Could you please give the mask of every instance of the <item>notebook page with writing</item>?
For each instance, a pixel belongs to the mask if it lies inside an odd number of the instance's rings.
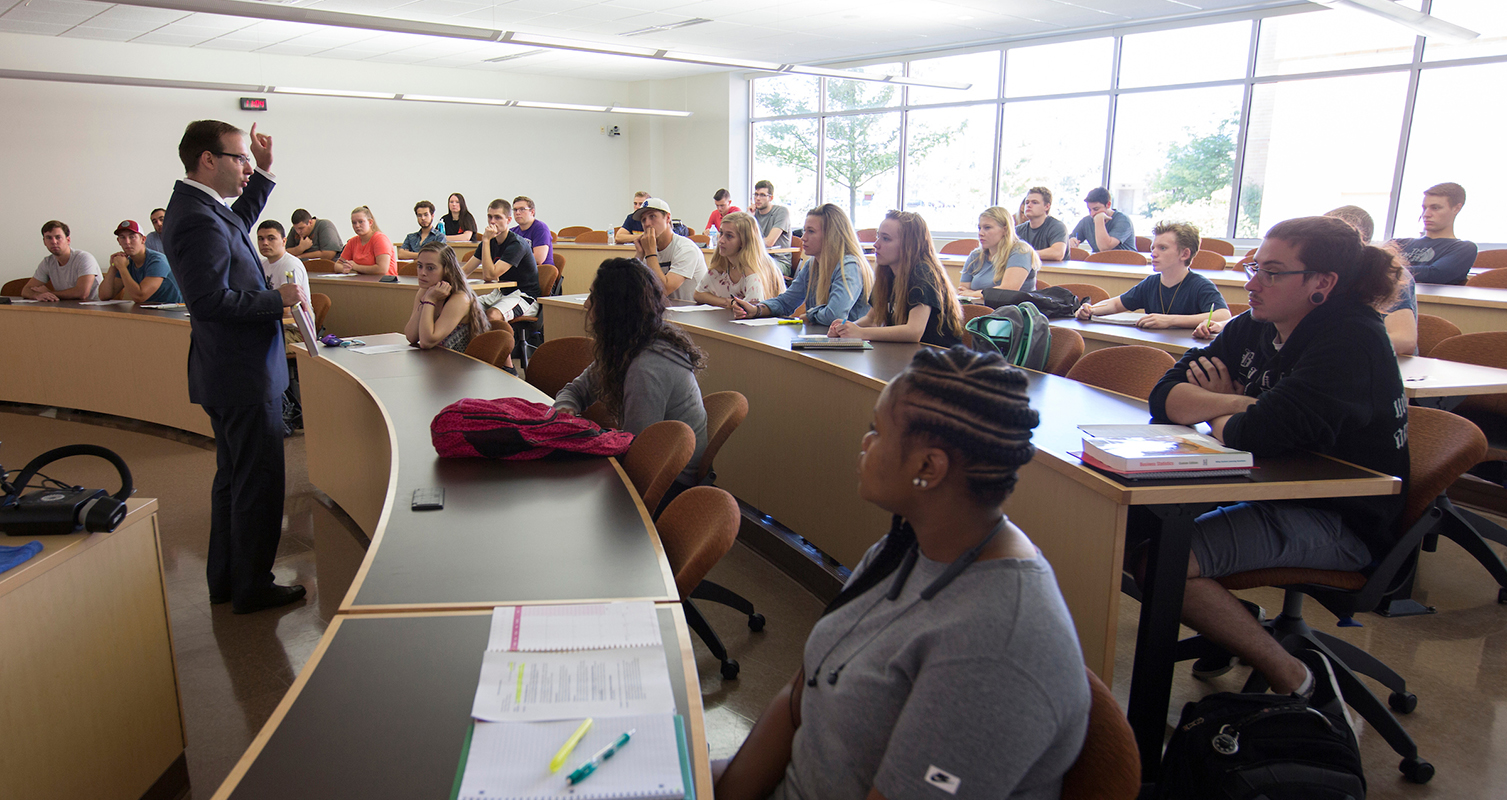
[[[476,722],[458,794],[459,800],[530,800],[534,798],[572,797],[582,800],[679,800],[688,794],[681,762],[682,743],[677,717],[672,714],[599,718],[578,744],[560,772],[549,773],[548,762],[579,725],[579,720],[521,723]],[[587,778],[574,786],[567,785],[567,776],[627,730],[634,730],[631,740]]]
[[[547,651],[587,650],[658,646],[661,642],[661,633],[652,603],[643,601],[560,605],[504,606],[494,608],[487,650],[492,651],[542,652]]]
[[[673,713],[675,707],[663,645],[651,647],[557,653],[485,652],[472,712],[474,718],[485,721],[543,721],[632,714]]]

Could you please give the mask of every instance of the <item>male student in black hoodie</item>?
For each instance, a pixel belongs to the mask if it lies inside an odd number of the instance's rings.
[[[1400,496],[1242,503],[1210,511],[1196,521],[1183,608],[1183,622],[1263,673],[1274,691],[1313,696],[1315,686],[1333,692],[1331,666],[1316,650],[1291,656],[1262,628],[1248,610],[1213,578],[1260,568],[1293,567],[1357,571],[1388,550],[1393,540],[1392,525],[1401,510],[1408,480],[1407,403],[1391,343],[1377,305],[1394,294],[1402,271],[1387,251],[1361,244],[1352,227],[1333,217],[1309,217],[1282,222],[1269,231],[1249,269],[1250,313],[1231,319],[1210,346],[1191,350],[1156,385],[1149,400],[1155,421],[1190,425],[1208,421],[1214,435],[1228,445],[1264,456],[1307,449],[1403,479]]]

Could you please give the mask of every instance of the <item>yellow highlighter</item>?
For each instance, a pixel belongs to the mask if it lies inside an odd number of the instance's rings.
[[[551,773],[558,772],[563,766],[570,754],[594,723],[592,718],[586,718],[562,746],[549,763],[549,769]]]

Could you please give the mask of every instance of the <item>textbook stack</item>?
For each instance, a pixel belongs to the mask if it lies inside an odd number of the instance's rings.
[[[1254,466],[1252,453],[1227,447],[1217,440],[1190,427],[1177,425],[1091,425],[1078,427],[1084,434],[1082,460],[1090,466],[1126,477],[1145,479],[1156,478],[1238,477],[1248,475]]]

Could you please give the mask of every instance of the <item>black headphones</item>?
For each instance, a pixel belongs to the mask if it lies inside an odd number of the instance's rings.
[[[20,536],[75,533],[82,530],[101,532],[114,530],[126,516],[126,501],[134,491],[131,473],[119,455],[103,447],[85,444],[75,444],[49,450],[33,459],[22,468],[14,482],[0,482],[5,495],[0,500],[0,532]],[[94,456],[109,461],[116,469],[121,480],[121,488],[112,496],[102,489],[88,489],[81,486],[46,488],[22,495],[41,468],[53,462],[73,456]]]

